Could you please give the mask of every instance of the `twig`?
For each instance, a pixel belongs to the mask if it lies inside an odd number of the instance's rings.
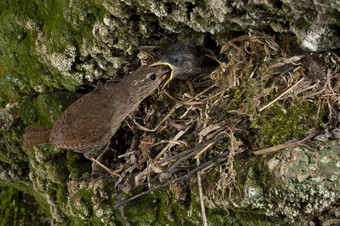
[[[306,148],[313,151],[317,151],[305,144],[300,140],[295,142],[282,144],[277,145],[267,148],[258,150],[258,151],[253,152],[254,155],[261,155],[270,153],[286,148],[299,146],[300,147]]]
[[[154,129],[150,129],[143,126],[142,126],[135,121],[136,120],[131,118],[134,123],[138,128],[140,130],[148,132],[154,132],[165,122],[167,118],[169,118],[172,113],[183,105],[179,103],[177,103],[161,121],[157,125]]]
[[[298,146],[298,145],[302,143],[299,140],[298,142],[288,143],[276,145],[268,148],[261,149],[252,153],[255,155],[261,155],[271,153],[285,148]]]
[[[194,158],[199,159],[199,156],[204,152],[210,148],[214,143],[214,142],[207,144],[203,149],[196,154]]]
[[[145,185],[150,183],[165,174],[170,173],[168,172],[174,173],[175,169],[175,167],[179,165],[182,162],[192,157],[204,147],[208,145],[210,143],[215,143],[224,138],[223,136],[219,136],[219,137],[212,140],[210,140],[200,145],[187,150],[180,153],[174,156],[172,156],[161,161],[157,163],[153,163],[152,167],[154,171],[154,172],[159,173],[159,175],[155,177],[150,181],[146,183],[140,184],[141,185]],[[174,163],[172,165],[164,170],[154,170],[163,167],[169,164]],[[208,168],[211,166],[207,167]]]
[[[131,118],[134,123],[138,128],[140,130],[148,132],[154,132],[165,122],[167,118],[169,118],[172,113],[179,108],[183,106],[183,105],[184,104],[179,102],[175,104],[175,105],[170,111],[162,120],[162,121],[158,123],[156,127],[154,129],[150,129],[140,125],[135,120]],[[215,87],[215,84],[213,84],[213,85],[207,88],[200,93],[198,94],[194,97],[189,100],[188,100],[187,104],[188,103],[196,98],[197,98],[211,89]],[[193,102],[190,102],[192,103],[188,105],[192,105]]]
[[[225,192],[229,190],[228,198],[232,197],[231,196],[232,188],[233,185],[237,190],[238,188],[236,179],[236,174],[237,174],[234,168],[234,160],[235,156],[243,151],[240,147],[243,143],[239,141],[238,142],[234,135],[234,127],[233,129],[229,127],[228,126],[229,133],[225,131],[221,133],[225,134],[229,137],[230,141],[230,144],[228,148],[229,152],[228,158],[226,162],[220,167],[220,175],[219,180],[217,183],[222,185],[222,196],[225,197]]]
[[[221,161],[223,160],[218,160],[225,157],[227,157],[229,152],[224,152],[216,156],[210,160],[200,165],[183,176],[175,179],[169,182],[158,186],[152,189],[150,189],[132,197],[122,202],[115,205],[115,208],[117,208],[124,205],[129,202],[146,194],[150,193],[168,186],[175,183],[191,178],[195,173],[210,166],[211,165]]]
[[[205,102],[201,102],[187,101],[180,100],[174,97],[170,94],[167,91],[163,90],[163,93],[171,99],[178,103],[182,104],[183,105],[187,105],[191,106],[192,105],[196,105],[205,104]]]
[[[215,143],[220,140],[222,139],[220,138],[215,138],[217,139],[210,140],[204,143],[187,150],[179,153],[180,154],[175,155],[165,159],[158,163],[159,166],[164,166],[168,164],[177,160],[178,159],[185,157],[185,156],[190,158],[190,157],[194,155],[201,150],[203,149],[201,148],[208,145],[211,143]],[[181,161],[183,161],[187,159],[187,158],[185,159]]]
[[[296,83],[289,88],[285,91],[272,101],[260,109],[259,110],[260,112],[267,108],[273,104],[277,101],[283,96],[289,92],[293,89],[299,84],[303,81],[304,81],[304,77],[302,78]]]
[[[164,171],[163,173],[172,172],[173,169],[182,162],[190,158],[197,153],[197,152],[202,150],[202,147],[204,147],[203,150],[207,145],[208,147],[209,143],[214,143],[218,141],[219,140],[223,139],[223,137],[219,138],[217,138],[211,141],[206,142],[198,146],[194,147],[192,152],[184,156],[179,159]]]
[[[127,218],[125,216],[124,209],[122,206],[118,208],[120,213],[123,220],[124,226],[129,226],[131,225],[127,222]],[[118,185],[115,189],[116,199],[117,202],[119,202],[123,199],[122,198],[124,195],[119,192],[119,188]]]
[[[201,178],[201,174],[199,170],[197,173],[197,176],[198,186],[200,202],[202,215],[203,225],[206,226],[207,226],[207,220],[205,208],[204,204],[203,195],[202,183]],[[196,161],[198,167],[200,164],[200,162],[199,158],[196,158]]]
[[[309,149],[316,152],[316,150],[303,143],[305,141],[310,139],[314,137],[319,134],[318,133],[315,129],[311,131],[309,135],[308,135],[304,138],[298,141],[289,143],[281,144],[270,147],[269,148],[261,149],[252,153],[254,153],[254,155],[260,155],[269,153],[282,149],[290,147],[294,147],[297,146]]]
[[[249,40],[249,35],[243,35],[241,36],[240,36],[229,41],[222,47],[220,53],[224,53],[231,45],[231,43],[243,41]]]
[[[155,161],[159,159],[164,153],[166,151],[170,148],[176,144],[172,144],[174,143],[169,142],[160,152],[154,159]],[[177,134],[171,141],[177,141],[181,136],[185,134],[190,127],[188,126],[185,130],[179,131]]]

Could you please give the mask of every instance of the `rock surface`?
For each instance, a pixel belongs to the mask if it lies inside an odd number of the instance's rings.
[[[221,0],[205,1],[188,0],[184,1],[111,1],[105,0],[95,1],[67,0],[57,1],[28,0],[23,3],[15,1],[0,1],[0,107],[0,174],[1,196],[11,198],[24,207],[18,217],[27,223],[40,224],[85,223],[114,225],[122,223],[121,213],[113,207],[116,202],[114,184],[110,179],[94,179],[90,176],[91,164],[76,153],[57,150],[49,146],[26,148],[22,146],[23,128],[28,124],[50,126],[67,106],[80,96],[85,86],[101,78],[114,77],[118,69],[129,63],[137,63],[138,48],[144,45],[162,45],[168,42],[162,34],[178,38],[187,43],[202,44],[205,36],[209,36],[221,46],[236,33],[251,29],[265,31],[279,36],[288,33],[295,34],[300,46],[307,51],[322,51],[340,48],[340,3],[336,0],[322,1],[318,0],[296,1],[225,1]],[[248,224],[277,224],[290,222],[316,212],[321,212],[339,200],[339,163],[340,149],[333,143],[314,143],[320,150],[320,156],[306,149],[294,149],[284,150],[267,156],[253,157],[245,162],[237,159],[238,178],[238,189],[231,187],[233,197],[227,197],[228,191],[216,172],[207,175],[205,193],[210,194],[206,202],[209,206],[207,216],[211,225],[243,223]],[[191,178],[191,193],[179,194],[172,188],[159,191],[152,195],[147,195],[128,204],[125,209],[126,218],[132,225],[165,224],[196,224],[202,221],[195,178]],[[19,195],[6,196],[7,187],[14,188],[30,197],[21,199]],[[10,216],[14,216],[16,210],[10,209]],[[179,188],[186,191],[187,185]],[[1,215],[6,207],[1,206]],[[9,224],[14,220],[6,219]]]

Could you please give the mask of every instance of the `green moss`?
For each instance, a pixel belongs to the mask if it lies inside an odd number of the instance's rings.
[[[336,189],[338,182],[337,180],[330,181],[329,178],[334,178],[334,170],[339,158],[339,153],[333,150],[328,147],[320,152],[321,156],[317,157],[311,154],[309,150],[297,148],[286,149],[273,155],[251,157],[251,161],[247,161],[245,168],[249,169],[247,177],[245,180],[248,185],[244,187],[251,192],[247,192],[248,196],[246,200],[247,204],[253,208],[261,208],[266,211],[266,215],[276,215],[281,214],[285,216],[282,220],[289,222],[297,219],[297,216],[302,212],[306,214],[318,211],[329,205],[339,196]],[[315,170],[317,165],[322,170]],[[284,164],[284,169],[281,168]],[[315,175],[312,174],[317,171]]]
[[[23,5],[22,1],[16,0],[13,1],[5,0],[0,2],[1,13],[0,16],[0,62],[3,67],[0,71],[0,106],[7,102],[14,102],[23,95],[33,91],[32,87],[36,90],[51,88],[65,88],[71,90],[80,85],[82,81],[75,77],[62,75],[56,68],[49,64],[41,63],[46,61],[45,56],[38,57],[40,54],[36,51],[43,51],[44,47],[50,54],[54,52],[61,53],[71,46],[78,48],[85,40],[92,39],[92,26],[96,20],[101,18],[104,13],[103,7],[88,1],[72,1],[72,5],[68,0],[57,1],[27,0]],[[39,31],[44,33],[43,40],[39,39],[38,35]],[[46,45],[43,47],[36,46],[37,40],[41,44]]]
[[[262,210],[255,210],[257,209],[248,210],[235,208],[231,208],[227,210],[217,208],[211,209],[206,206],[206,214],[209,224],[214,225],[272,225],[278,222],[280,222],[280,218],[274,217],[270,217],[265,215]],[[197,196],[192,196],[193,200],[191,210],[194,215],[190,216],[191,220],[195,225],[202,224],[201,209],[200,203],[196,200],[195,200]]]
[[[61,183],[63,184],[59,184],[58,189],[56,191],[56,196],[58,203],[59,204],[61,208],[65,208],[67,204],[68,195],[67,184],[65,183]]]
[[[5,151],[1,151],[0,154],[0,160],[1,162],[5,162],[9,164],[18,164],[22,166],[26,165],[27,167],[28,156],[24,153],[20,147],[22,143],[23,138],[22,137],[23,132],[22,127],[22,125],[18,124],[17,123],[16,127],[13,127],[9,130],[1,131],[0,136],[0,150],[7,150]]]
[[[158,203],[159,205],[159,200],[155,199],[152,195],[148,194],[147,194],[127,204],[124,209],[125,210],[125,214],[130,223],[134,225],[143,225],[149,224],[149,225],[155,222],[156,221],[159,209],[157,209]]]
[[[3,104],[4,100],[14,101],[23,92],[30,91],[29,84],[27,84],[28,79],[33,80],[38,79],[39,76],[44,77],[37,66],[37,58],[30,53],[34,44],[33,40],[35,35],[31,32],[26,31],[25,26],[24,19],[31,18],[36,18],[35,13],[34,4],[21,4],[21,2],[13,3],[9,4],[9,1],[1,1],[0,6],[3,10],[0,16],[0,54],[3,58],[5,62],[6,68],[0,75],[0,98],[1,96],[0,103]]]
[[[234,226],[241,225],[245,226],[256,225],[273,225],[278,224],[279,221],[280,223],[280,219],[276,217],[270,217],[263,214],[261,214],[257,211],[238,211],[228,210],[228,212],[225,210],[219,209],[215,209],[213,210],[209,209],[207,210],[207,214],[208,222],[212,225],[236,225]]]
[[[77,215],[82,216],[88,218],[92,216],[93,214],[92,207],[91,203],[92,203],[91,199],[94,195],[92,191],[85,189],[87,188],[81,188],[75,196],[71,198],[71,202],[73,206],[73,210]]]
[[[129,14],[130,16],[129,10],[132,8],[125,3],[120,1],[110,1],[108,2],[104,0],[99,0],[95,2],[101,3],[99,4],[101,5],[105,4],[104,3],[111,7],[113,9],[111,13],[116,17],[122,18],[126,18]]]
[[[47,178],[56,183],[63,183],[67,180],[69,176],[69,172],[66,167],[64,167],[66,163],[66,159],[63,155],[62,158],[55,159],[49,160],[51,161],[44,162],[44,166],[46,170]]]
[[[84,38],[88,38],[92,32],[92,25],[97,19],[101,19],[102,15],[101,11],[103,8],[91,1],[85,1],[76,0],[71,2],[67,1],[58,1],[48,0],[40,3],[37,11],[39,14],[39,18],[43,21],[43,25],[42,29],[45,34],[47,39],[50,40],[48,43],[52,50],[58,52],[63,51],[67,48],[69,44],[74,44],[78,46],[82,43]]]
[[[190,200],[180,201],[172,198],[172,194],[169,194],[169,189],[162,189],[161,191],[157,191],[154,195],[147,194],[127,204],[125,208],[125,215],[129,222],[134,225],[151,225],[149,224],[164,225],[168,224],[171,225],[194,225],[193,222],[194,220],[190,217],[188,217],[190,206]],[[141,188],[134,191],[139,193]]]
[[[6,188],[1,186],[0,197],[0,212],[1,226],[10,225],[49,225],[45,222],[44,224],[41,219],[45,216],[38,210],[40,210],[37,206],[32,197],[25,194],[17,190],[12,187]],[[36,208],[31,208],[34,206]]]
[[[157,22],[157,18],[152,14],[143,14],[140,16],[140,20],[146,22]]]
[[[251,177],[251,181],[256,182],[257,184],[253,186],[259,186],[263,189],[267,188],[268,184],[270,184],[270,186],[275,187],[276,182],[276,178],[275,177],[268,168],[267,162],[272,157],[270,156],[266,156],[262,157],[256,156],[254,156],[248,160],[246,164],[247,164],[249,171],[244,172],[246,177]],[[267,183],[269,181],[272,183]],[[245,180],[248,178],[244,178]],[[248,172],[251,171],[251,173]]]
[[[76,93],[70,94],[72,93],[53,93],[51,94],[41,94],[36,97],[27,98],[22,101],[14,110],[26,124],[30,125],[35,124],[33,125],[46,126],[52,126],[53,124],[64,110],[80,96]]]
[[[127,204],[125,208],[125,215],[130,224],[139,225],[153,224],[160,225],[196,225],[202,223],[201,210],[200,203],[196,200],[197,196],[192,194],[191,198],[181,201],[174,199],[172,194],[170,194],[166,188],[161,191],[158,191],[154,196],[148,195],[143,196]],[[229,212],[221,209],[210,209],[206,207],[207,218],[209,223],[213,225],[253,225],[258,224],[265,225],[269,225],[275,222],[279,222],[279,218],[265,216],[261,210],[253,210],[249,211],[241,210],[229,210]],[[216,170],[214,176],[218,175]],[[154,198],[156,194],[158,198]]]
[[[239,105],[239,104],[243,102],[243,99],[241,93],[242,89],[241,87],[237,87],[239,88],[232,89],[230,93],[232,97],[231,99],[223,110],[224,117],[225,116],[227,116],[228,112],[231,110],[237,109]]]
[[[91,161],[88,160],[84,158],[82,154],[73,152],[72,151],[68,151],[67,154],[67,166],[69,170],[72,177],[79,178],[86,173],[90,173],[92,169],[91,166]]]
[[[257,128],[262,135],[261,139],[263,143],[267,146],[275,145],[280,144],[286,142],[290,139],[297,139],[302,138],[305,133],[310,129],[317,127],[318,122],[314,119],[317,111],[317,107],[314,103],[308,102],[304,102],[297,104],[293,105],[286,109],[276,104],[265,110],[261,115],[257,115],[256,119],[252,123],[251,128]]]
[[[311,24],[303,18],[299,18],[298,20],[294,20],[292,19],[291,21],[293,26],[294,24],[298,29],[307,30],[311,27]]]
[[[12,189],[18,190],[18,192],[23,194],[23,195],[27,194],[30,196],[34,197],[36,201],[38,204],[36,208],[38,212],[39,211],[46,213],[44,214],[49,214],[50,212],[49,205],[47,202],[46,198],[41,194],[34,190],[31,181],[28,180],[28,176],[23,175],[23,177],[17,180],[13,179],[4,180],[0,180],[0,186],[3,187],[14,188]],[[32,201],[30,201],[30,205],[36,205],[35,201],[32,198]]]

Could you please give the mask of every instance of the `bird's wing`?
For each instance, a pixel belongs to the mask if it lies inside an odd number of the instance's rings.
[[[111,121],[114,116],[116,111],[112,100],[108,99],[109,97],[104,88],[92,91],[79,99],[63,112],[53,127],[50,137],[50,141],[53,146],[60,148],[71,149],[77,151],[81,151],[88,148],[93,148],[105,145],[109,140],[112,135],[112,126]]]

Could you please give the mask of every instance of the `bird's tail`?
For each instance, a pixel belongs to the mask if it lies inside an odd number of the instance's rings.
[[[27,128],[26,126],[24,137],[24,145],[26,146],[30,146],[39,144],[43,144],[50,143],[49,141],[50,131],[51,133],[51,128],[46,128],[34,126],[28,126]]]

